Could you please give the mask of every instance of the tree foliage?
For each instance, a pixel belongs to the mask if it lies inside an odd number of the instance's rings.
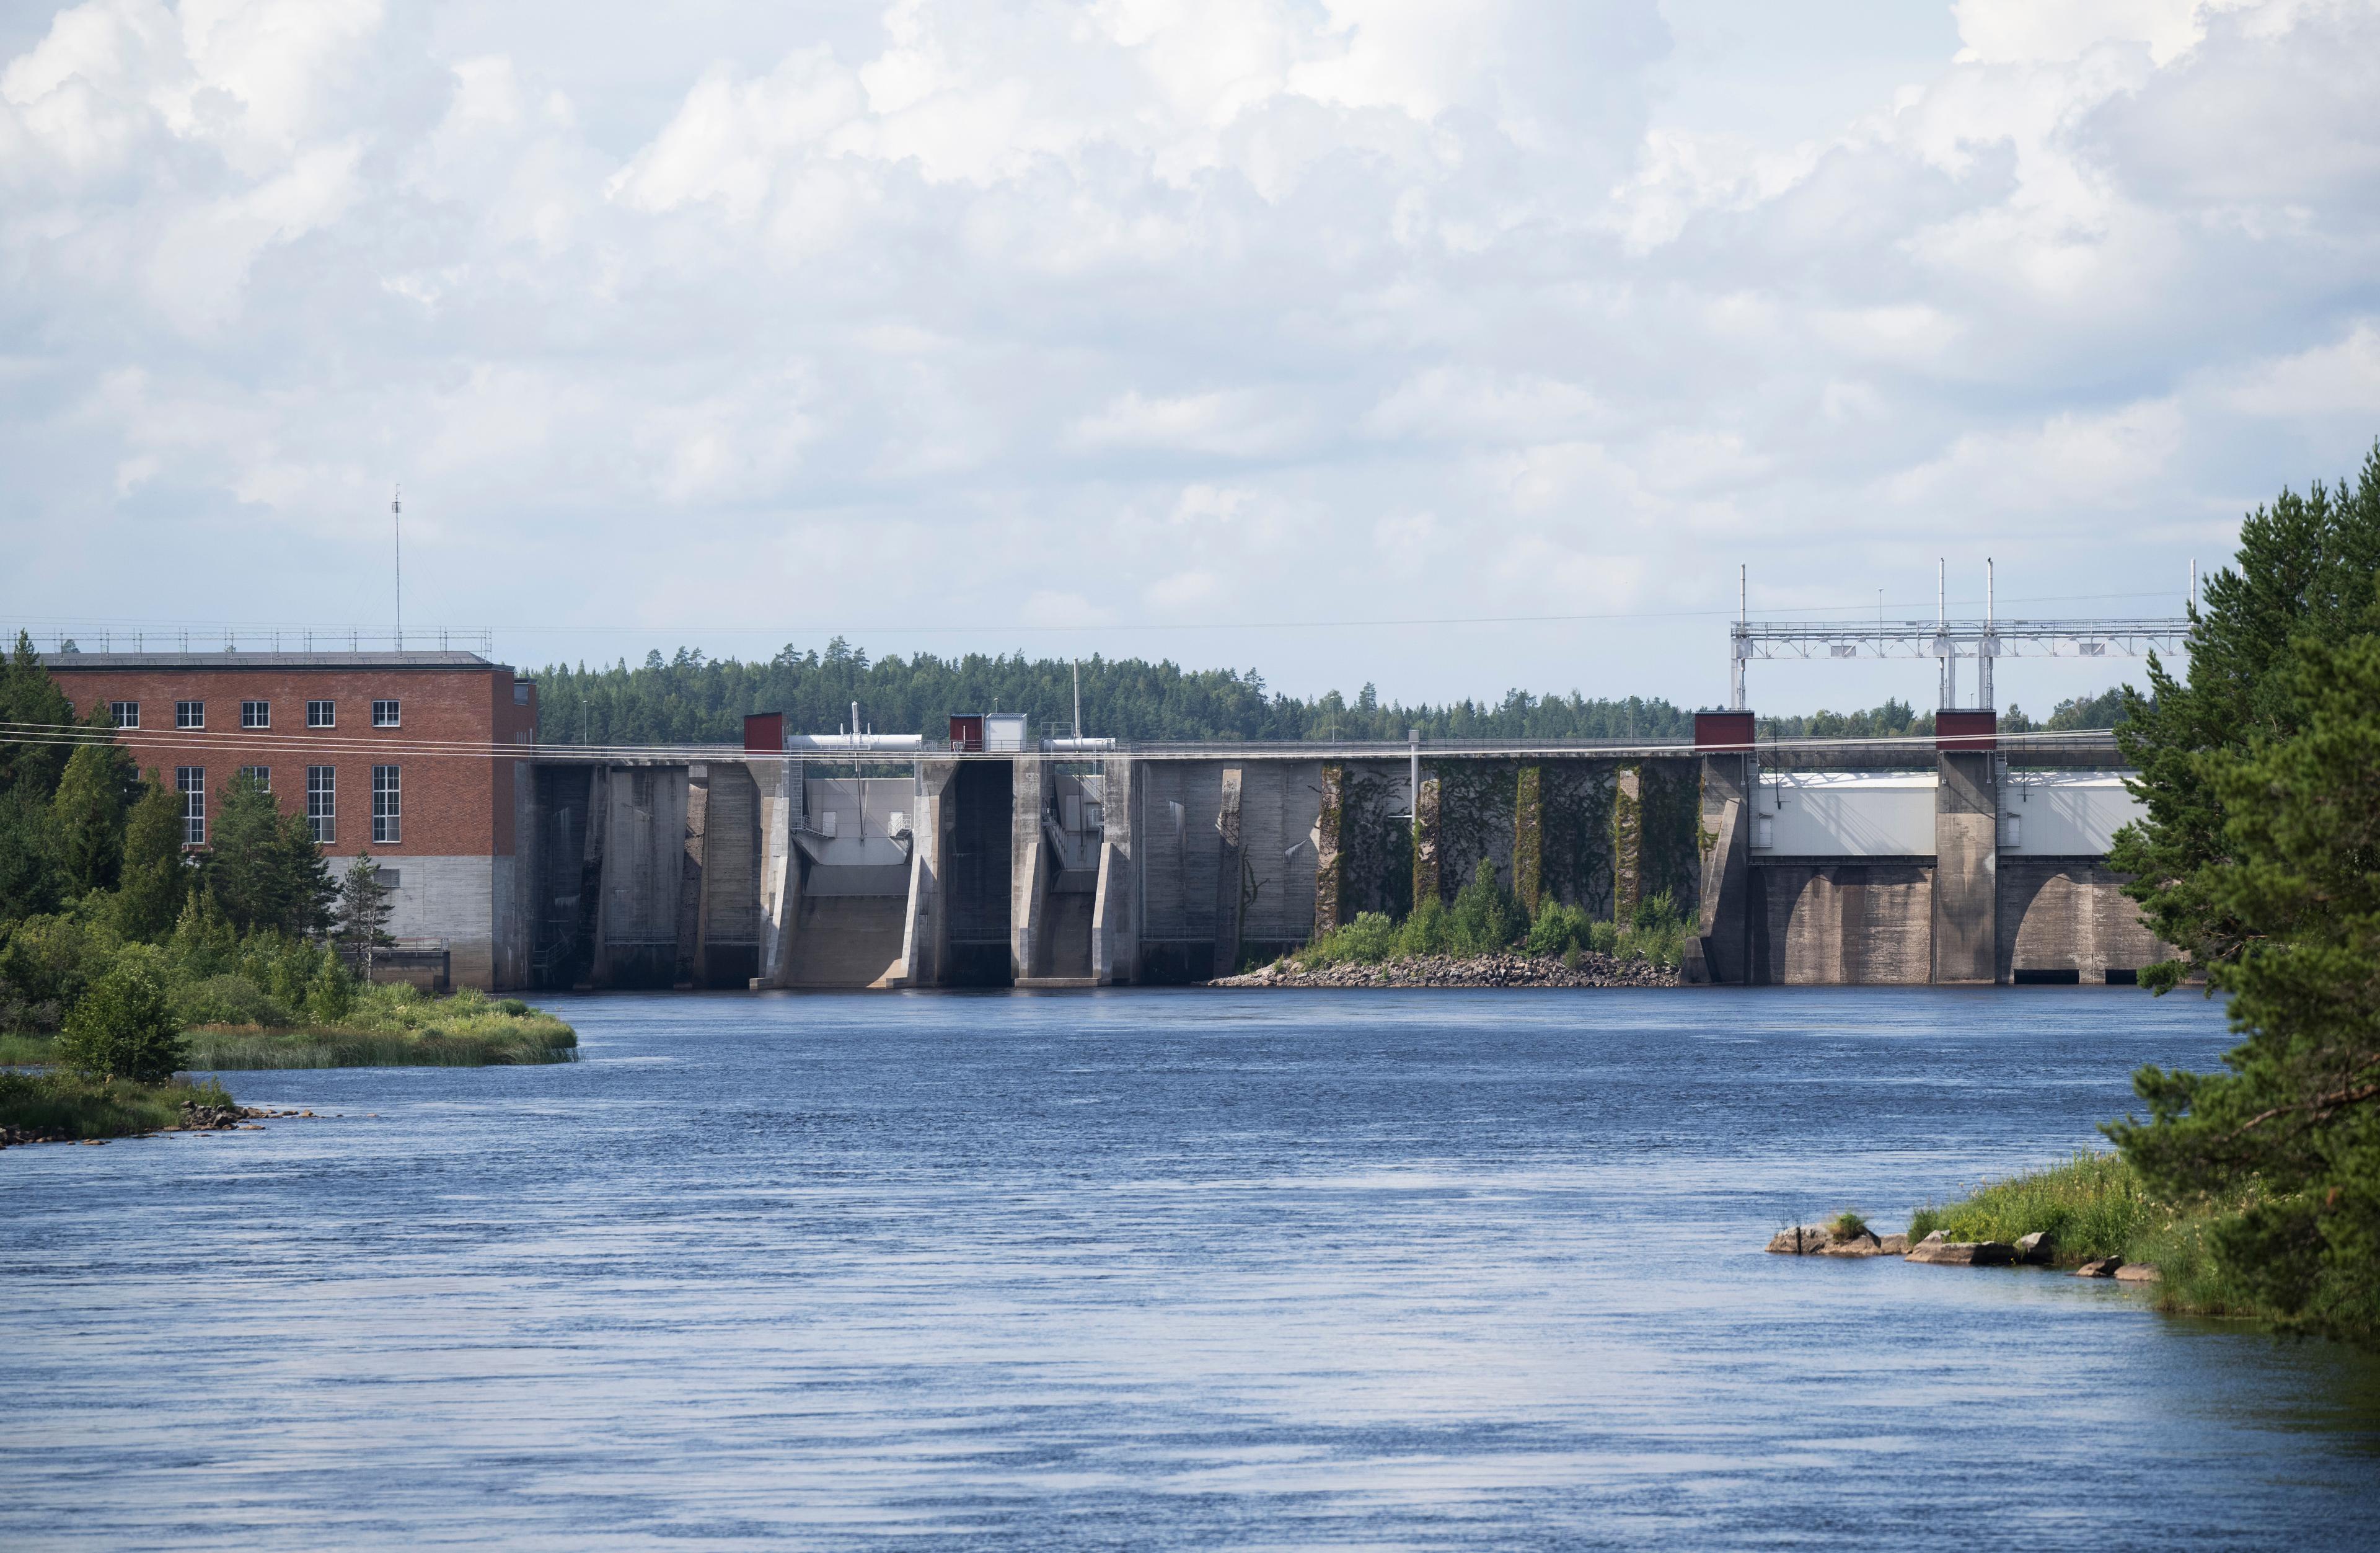
[[[296,935],[318,935],[329,925],[331,902],[336,891],[305,815],[282,811],[272,794],[243,772],[223,788],[202,879],[235,930],[268,929]]]
[[[2216,1074],[2143,1069],[2134,1079],[2150,1118],[2109,1129],[2151,1188],[2172,1196],[2245,1203],[2214,1227],[2212,1250],[2230,1284],[2283,1327],[2380,1344],[2380,446],[2354,486],[2282,496],[2244,524],[2238,566],[2216,577],[2194,630],[2186,681],[2152,666],[2155,703],[2132,696],[2122,740],[2136,764],[2147,817],[2119,836],[2116,862],[2142,874],[2131,887],[2156,932],[2184,952],[2155,977],[2162,990],[2190,969],[2231,996],[2230,1022],[2246,1037]]]
[[[162,978],[148,964],[129,960],[98,981],[74,1006],[55,1047],[60,1062],[91,1077],[152,1084],[164,1082],[188,1058],[188,1049]]]

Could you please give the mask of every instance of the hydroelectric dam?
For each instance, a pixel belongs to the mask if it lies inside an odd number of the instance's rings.
[[[1943,711],[1930,738],[1760,742],[1748,711],[1698,713],[1691,742],[1145,745],[1032,736],[1022,715],[952,718],[951,737],[789,734],[776,715],[748,718],[744,747],[602,753],[541,746],[516,796],[522,981],[540,987],[1063,987],[1199,982],[1286,952],[1367,911],[1401,915],[1430,892],[1446,898],[1486,869],[1529,909],[1551,898],[1610,919],[1663,892],[1688,915],[1687,981],[1732,984],[2120,983],[2170,952],[2144,929],[2105,857],[2115,830],[2136,815],[2112,734],[2001,734],[1991,711]]]

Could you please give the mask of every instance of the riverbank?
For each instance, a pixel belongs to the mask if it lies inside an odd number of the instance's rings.
[[[2272,1322],[2276,1314],[2250,1289],[2217,1268],[2209,1238],[2220,1224],[2246,1207],[2246,1202],[2166,1204],[2149,1194],[2130,1165],[2119,1154],[2079,1151],[2063,1164],[1983,1183],[1964,1198],[1920,1206],[1912,1215],[1908,1237],[1913,1246],[1936,1232],[1951,1244],[2027,1247],[2029,1237],[2039,1237],[2025,1260],[2053,1267],[2155,1283],[2157,1308],[2170,1314],[2233,1317]]]
[[[102,1082],[58,1070],[40,1072],[0,1071],[0,1148],[45,1142],[92,1141],[179,1130],[209,1130],[237,1127],[252,1116],[269,1115],[241,1107],[218,1082],[192,1082],[182,1079],[153,1085],[123,1081]]]
[[[395,1066],[479,1067],[576,1061],[577,1034],[568,1024],[516,998],[491,998],[470,988],[444,997],[426,997],[409,985],[364,988],[346,1018],[334,1023],[278,1027],[256,1023],[194,1024],[184,1033],[189,1054],[182,1068],[190,1072]],[[0,1035],[0,1066],[45,1067],[53,1065],[55,1037],[35,1034]]]
[[[1344,988],[1624,987],[1670,987],[1681,984],[1678,968],[1638,958],[1623,959],[1592,951],[1576,951],[1560,957],[1504,953],[1467,956],[1421,955],[1370,961],[1340,961],[1313,967],[1287,959],[1250,972],[1212,980],[1205,984],[1215,987]]]

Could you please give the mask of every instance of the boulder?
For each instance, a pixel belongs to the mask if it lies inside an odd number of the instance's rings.
[[[2114,1278],[2124,1265],[2122,1258],[2113,1256],[2086,1262],[2075,1269],[2074,1277],[2095,1278]]]
[[[2114,1269],[2113,1277],[2119,1281],[2133,1282],[2154,1282],[2158,1280],[2158,1271],[2153,1265],[2125,1264]]]
[[[1882,1238],[1878,1249],[1878,1254],[1905,1255],[1911,1249],[1909,1238],[1905,1233],[1895,1233]]]
[[[1870,1257],[1886,1253],[1883,1244],[1872,1232],[1863,1232],[1845,1240],[1836,1240],[1820,1248],[1817,1254],[1844,1257]]]
[[[2035,1231],[2022,1237],[2014,1244],[2020,1263],[2034,1266],[2046,1266],[2054,1260],[2056,1248],[2054,1236],[2045,1231]]]
[[[1829,1230],[1820,1226],[1795,1226],[1779,1231],[1766,1248],[1769,1253],[1791,1254],[1815,1254],[1830,1242]]]
[[[1942,1240],[1938,1233],[1928,1237],[1905,1256],[1908,1261],[1937,1265],[1962,1266],[2008,1266],[2016,1262],[2016,1248],[2004,1241],[1954,1242]]]

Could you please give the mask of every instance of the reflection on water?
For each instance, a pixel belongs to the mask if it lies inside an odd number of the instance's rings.
[[[2137,1290],[2029,1271],[1771,1258],[1759,1250],[1774,1226],[1848,1204],[1896,1225],[1911,1204],[2093,1142],[2140,1062],[2206,1065],[2228,1042],[2213,1006],[2099,989],[616,998],[568,1002],[589,1060],[560,1069],[236,1074],[243,1098],[347,1114],[257,1132],[0,1154],[0,1544],[41,1547],[410,1545],[465,1539],[571,1549],[708,1541],[1010,1547],[1726,1545],[1989,1536],[2105,1546],[2352,1547],[2371,1541],[2380,1371],[2336,1350],[2154,1315]]]

